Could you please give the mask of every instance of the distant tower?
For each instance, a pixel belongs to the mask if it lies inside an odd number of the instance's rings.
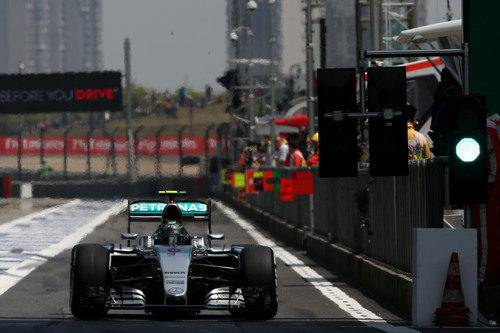
[[[245,29],[238,30],[239,39],[235,42],[230,39],[230,34],[233,29],[245,26],[249,20],[253,35],[252,52],[254,59],[270,59],[270,19],[269,14],[270,6],[267,1],[259,1],[257,10],[249,14],[246,9],[247,0],[227,0],[226,5],[227,30],[226,34],[229,68],[234,66],[231,62],[235,57],[246,58],[248,53],[248,48],[247,35]],[[277,0],[274,6],[274,33],[276,38],[275,51],[275,56],[278,63],[277,68],[281,71],[282,39],[281,22],[282,6],[286,5],[286,1]],[[256,81],[267,82],[269,73],[269,65],[254,64],[252,71]]]
[[[63,67],[65,71],[93,71],[102,69],[103,65],[102,42],[102,0],[77,0],[69,1],[65,0],[62,5],[62,16],[64,20],[63,38],[64,42],[63,63]]]

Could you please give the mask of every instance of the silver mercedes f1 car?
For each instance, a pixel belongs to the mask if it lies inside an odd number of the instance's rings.
[[[184,191],[159,191],[160,195],[166,196],[169,200],[141,201],[130,202],[128,208],[128,231],[121,236],[128,242],[126,246],[87,244],[76,245],[72,250],[71,267],[70,306],[74,316],[83,319],[104,317],[112,309],[143,309],[149,313],[168,316],[175,316],[184,312],[197,313],[203,310],[227,310],[233,315],[243,315],[250,319],[272,319],[278,310],[276,267],[273,251],[268,247],[253,245],[234,245],[230,247],[211,247],[211,241],[224,239],[224,234],[212,234],[211,217],[212,203],[195,200],[175,200],[180,195],[185,195]],[[138,237],[138,233],[131,233],[131,222],[158,222],[159,226],[154,234]],[[206,233],[194,236],[188,229],[200,229],[201,225]]]

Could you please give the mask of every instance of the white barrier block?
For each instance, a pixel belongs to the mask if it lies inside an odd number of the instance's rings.
[[[20,188],[20,197],[23,198],[32,198],[32,184],[30,183],[21,183]]]
[[[452,252],[458,252],[462,288],[466,307],[470,308],[470,326],[476,325],[478,316],[477,301],[477,236],[476,229],[458,229],[414,228],[412,235],[412,273],[413,283],[412,306],[412,326],[423,327],[434,326],[434,314],[437,308],[441,307],[444,289],[450,260]]]

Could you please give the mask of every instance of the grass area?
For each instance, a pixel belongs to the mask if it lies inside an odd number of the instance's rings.
[[[189,108],[180,108],[177,112],[177,118],[168,117],[165,115],[160,115],[152,114],[148,116],[136,116],[132,121],[132,126],[134,130],[142,125],[143,129],[138,133],[139,137],[143,137],[154,136],[161,126],[166,126],[166,129],[162,132],[162,136],[177,136],[178,132],[183,125],[189,125],[190,121],[189,112]],[[188,128],[184,130],[184,135],[204,136],[207,128],[211,123],[215,123],[215,127],[211,132],[212,136],[215,132],[215,128],[220,124],[229,121],[229,115],[226,111],[226,103],[220,104],[212,104],[201,109],[193,108],[193,129]],[[116,128],[116,136],[125,136],[126,126],[126,119],[116,119],[105,123],[104,128],[110,135]],[[69,133],[69,136],[80,137],[85,137],[89,130],[89,124],[83,125],[75,125]],[[65,128],[56,129],[51,129],[47,131],[46,136],[62,136]],[[92,135],[96,137],[104,137],[102,127],[98,127]]]

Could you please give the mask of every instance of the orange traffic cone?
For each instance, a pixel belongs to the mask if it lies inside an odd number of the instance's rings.
[[[443,299],[441,308],[438,308],[435,313],[435,324],[438,326],[469,326],[469,316],[470,310],[465,307],[463,294],[461,285],[460,270],[458,259],[458,252],[453,252],[450,260],[446,283],[445,285]]]

